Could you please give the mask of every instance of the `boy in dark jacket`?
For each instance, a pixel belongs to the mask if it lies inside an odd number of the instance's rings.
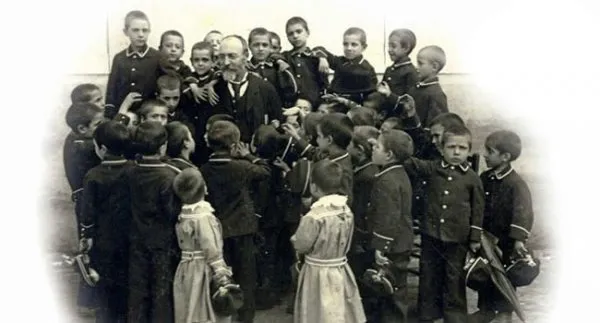
[[[131,211],[129,275],[128,322],[174,322],[172,286],[175,269],[178,261],[179,251],[174,228],[181,208],[181,203],[174,193],[172,186],[173,180],[179,170],[172,166],[162,162],[162,158],[165,154],[167,142],[167,131],[159,122],[147,121],[139,125],[133,136],[135,151],[141,155],[135,166],[126,174],[130,195]]]
[[[521,141],[518,135],[511,131],[500,130],[491,134],[486,138],[484,158],[489,169],[481,174],[485,196],[485,203],[483,223],[483,229],[491,233],[499,239],[498,244],[502,252],[502,260],[505,265],[509,264],[512,256],[526,252],[525,244],[530,234],[534,217],[532,207],[531,195],[527,184],[513,168],[511,163],[521,155]],[[479,300],[478,304],[480,311],[475,313],[472,317],[474,322],[490,322],[497,315],[497,319],[501,322],[511,322],[513,308],[496,289],[493,285],[479,292]]]
[[[413,233],[411,213],[412,188],[407,174],[402,163],[413,154],[413,142],[409,135],[399,130],[392,129],[382,133],[376,140],[371,140],[374,144],[372,162],[380,167],[380,172],[375,175],[375,180],[371,191],[367,222],[371,236],[370,247],[375,253],[375,262],[380,266],[387,266],[394,278],[394,292],[390,298],[380,300],[379,305],[374,314],[374,321],[393,322],[407,322],[408,314],[407,267],[409,262],[413,244]]]
[[[224,254],[226,262],[232,266],[235,281],[239,283],[244,295],[244,304],[238,312],[239,320],[245,322],[252,322],[255,314],[255,301],[254,297],[257,277],[256,268],[256,254],[254,240],[254,236],[258,229],[258,222],[250,194],[250,184],[254,181],[267,180],[270,176],[270,170],[266,162],[250,154],[248,145],[240,142],[240,132],[236,125],[228,121],[217,121],[210,125],[207,136],[209,146],[214,152],[210,157],[207,163],[201,167],[201,172],[205,177],[208,189],[208,199],[215,210],[215,214],[223,226]]]
[[[91,247],[90,252],[91,266],[100,274],[100,279],[96,287],[99,308],[96,317],[97,322],[120,322],[125,320],[127,313],[127,280],[129,223],[131,215],[129,192],[124,174],[133,164],[122,157],[129,144],[129,132],[126,126],[116,121],[108,121],[98,126],[94,135],[94,144],[96,152],[102,160],[101,164],[91,169],[86,175],[84,181],[82,216],[82,235],[86,245]]]

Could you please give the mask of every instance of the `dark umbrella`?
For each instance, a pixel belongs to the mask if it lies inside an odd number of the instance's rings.
[[[524,314],[515,290],[506,275],[503,264],[500,258],[500,253],[501,253],[496,245],[498,239],[488,232],[484,232],[482,235],[481,244],[481,256],[488,260],[492,270],[490,275],[493,283],[501,294],[510,302],[513,307],[515,312],[521,321],[525,322]]]

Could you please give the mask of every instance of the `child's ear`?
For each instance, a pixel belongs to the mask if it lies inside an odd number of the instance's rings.
[[[329,144],[331,144],[335,141],[333,141],[333,137],[330,135],[329,135],[326,137],[329,142]]]
[[[161,156],[165,156],[166,154],[167,146],[167,142],[164,143],[164,144],[160,146],[159,151],[159,152]]]
[[[503,162],[509,162],[511,160],[512,156],[509,152],[504,152],[506,153],[502,153],[500,156]]]
[[[396,157],[392,151],[390,150],[386,152],[386,156],[387,160],[394,160]]]
[[[85,134],[88,130],[88,126],[82,125],[77,125],[76,130],[77,128],[77,131],[81,134]]]

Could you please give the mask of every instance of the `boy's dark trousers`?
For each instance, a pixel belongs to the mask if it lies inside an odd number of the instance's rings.
[[[278,271],[278,261],[277,246],[281,230],[281,226],[272,226],[274,227],[262,228],[259,241],[256,244],[258,250],[257,261],[257,274],[259,277],[260,286],[258,288],[259,292],[257,301],[261,303],[261,297],[264,304],[270,304],[275,301],[276,295],[279,290],[280,277],[280,271]]]
[[[96,288],[92,287],[88,285],[81,279],[78,286],[77,304],[79,307],[94,308],[98,307],[98,300]],[[72,200],[75,204],[74,207],[77,229],[79,240],[79,233],[81,228],[80,223],[81,223],[82,201],[83,192],[84,191],[80,190],[72,194]]]
[[[174,318],[172,285],[174,276],[176,259],[175,255],[177,251],[168,247],[163,249],[146,247],[144,243],[140,241],[131,244],[129,262],[129,286],[128,309],[128,322],[147,322],[166,323],[173,322]]]
[[[92,262],[91,267],[97,270],[101,278],[96,286],[98,301],[98,310],[96,313],[96,322],[108,323],[117,322],[126,322],[127,316],[128,286],[127,282],[128,262],[127,250],[116,250],[112,251],[92,254],[90,256]]]
[[[395,280],[395,291],[390,297],[380,297],[375,299],[371,299],[369,303],[369,309],[365,308],[369,322],[386,322],[403,323],[408,322],[408,302],[407,275],[408,273],[407,268],[410,261],[410,251],[398,253],[388,253],[384,255],[391,261],[390,269]]]
[[[419,317],[421,321],[431,321],[443,317],[445,323],[462,323],[467,322],[467,314],[466,291],[463,268],[466,257],[468,246],[462,243],[445,242],[422,233],[421,238],[421,250],[418,305]]]
[[[239,285],[243,292],[244,301],[243,306],[238,310],[239,321],[246,322],[253,322],[255,314],[255,297],[257,277],[256,266],[256,256],[257,252],[254,242],[254,233],[246,235],[229,237],[223,239],[223,252],[226,263],[232,268],[233,274],[233,280]]]

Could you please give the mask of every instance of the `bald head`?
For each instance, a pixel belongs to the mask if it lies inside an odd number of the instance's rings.
[[[225,46],[229,52],[235,52],[247,57],[248,55],[248,45],[245,39],[238,35],[228,35],[222,39],[221,46],[221,52]]]
[[[223,79],[230,81],[236,81],[241,79],[246,73],[246,69],[245,65],[248,57],[248,46],[246,41],[241,36],[235,35],[230,35],[225,37],[224,37],[221,43],[218,59],[223,72]]]

